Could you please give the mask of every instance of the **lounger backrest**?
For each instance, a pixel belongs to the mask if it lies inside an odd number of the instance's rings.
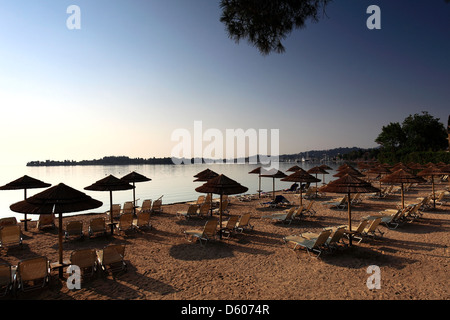
[[[188,210],[187,209],[188,214],[194,214],[196,213],[198,209],[198,205],[194,204],[190,204],[192,205],[189,205]]]
[[[120,216],[119,224],[120,228],[127,228],[131,226],[133,221],[133,214],[131,213],[125,213]]]
[[[162,204],[162,200],[156,200],[153,203],[153,205],[152,209],[155,210],[160,210]]]
[[[125,201],[122,212],[123,214],[126,213],[132,213],[133,211],[133,202],[131,201],[127,201],[126,203]]]
[[[290,220],[293,216],[296,209],[294,208],[296,207],[291,207],[293,208],[290,208],[286,216],[285,220]]]
[[[355,231],[357,233],[362,233],[366,227],[369,222],[369,220],[368,220],[364,219],[366,220],[361,220],[360,223]]]
[[[199,205],[203,204],[205,200],[205,196],[204,195],[200,195],[197,200],[197,204]]]
[[[210,205],[206,203],[205,203],[201,205],[200,208],[199,213],[202,215],[206,215],[208,212],[210,208]]]
[[[231,216],[227,222],[226,227],[228,229],[232,229],[236,226],[239,219],[239,217],[237,216]]]
[[[243,214],[240,218],[238,224],[239,227],[246,226],[248,225],[250,218],[250,213],[245,213],[247,214]]]
[[[142,226],[148,224],[150,220],[150,213],[148,212],[141,212],[137,214],[137,224],[138,226]]]
[[[375,230],[381,222],[382,220],[382,218],[380,217],[378,218],[377,218],[371,221],[371,222],[367,230],[367,232],[374,232]]]
[[[93,249],[79,249],[81,250],[76,250],[72,252],[70,259],[71,264],[79,266],[81,268],[87,268],[92,266],[95,264],[97,256],[96,255],[96,251]]]
[[[304,206],[302,204],[300,207],[295,210],[295,216],[300,216],[303,211]]]
[[[218,223],[219,222],[215,219],[211,219],[206,222],[203,232],[203,234],[207,236],[207,237],[211,237],[215,235]]]
[[[339,226],[334,232],[329,241],[331,243],[333,243],[339,241],[343,236],[345,231],[345,227],[343,226]]]
[[[317,247],[323,245],[327,240],[331,234],[332,230],[330,229],[324,229],[319,235],[316,239],[314,246],[315,247]]]
[[[82,221],[71,221],[66,224],[66,228],[67,232],[71,233],[75,233],[80,232],[82,231],[83,225]]]
[[[48,275],[48,259],[44,257],[38,257],[20,261],[18,264],[17,271],[19,272],[21,280],[24,281],[36,280],[44,278]]]
[[[54,224],[54,214],[40,214],[39,219],[39,223],[42,225],[47,225]]]
[[[21,235],[20,226],[18,225],[8,225],[0,229],[0,242],[3,244],[19,242],[20,240]]]
[[[125,246],[123,245],[110,245],[105,247],[102,251],[103,258],[102,259],[103,264],[107,265],[118,262],[122,261],[124,257]]]
[[[90,221],[90,227],[93,232],[100,231],[106,230],[104,229],[106,228],[105,219],[103,218],[95,218]]]
[[[0,219],[0,227],[10,225],[16,225],[17,223],[17,219],[14,217],[8,217]]]
[[[145,200],[144,200],[142,204],[141,211],[142,212],[150,211],[151,209],[152,201],[151,199],[147,199]]]
[[[10,265],[6,263],[0,263],[0,287],[3,286],[10,284],[12,280],[11,271],[11,265]]]

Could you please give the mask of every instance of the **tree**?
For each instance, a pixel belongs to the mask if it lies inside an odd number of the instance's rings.
[[[294,29],[304,28],[308,19],[318,22],[320,11],[324,12],[325,7],[331,0],[220,0],[220,6],[222,10],[222,15],[220,19],[226,26],[230,38],[239,43],[241,39],[245,38],[253,45],[264,55],[274,52],[282,53],[286,50],[281,42]]]
[[[446,127],[438,120],[425,111],[420,114],[409,115],[401,125],[397,122],[382,127],[382,131],[374,141],[381,145],[380,157],[384,160],[397,161],[402,157],[415,152],[434,152],[444,150],[448,147]]]

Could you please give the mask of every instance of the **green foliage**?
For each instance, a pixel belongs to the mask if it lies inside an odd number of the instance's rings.
[[[398,123],[391,123],[387,126],[383,126],[382,131],[374,141],[381,145],[380,152],[378,159],[380,162],[393,163],[401,161],[406,163],[411,162],[425,163],[442,161],[448,163],[448,153],[442,152],[448,148],[447,132],[443,124],[438,120],[425,111],[420,114],[409,115],[401,125]],[[438,158],[443,160],[437,160]]]

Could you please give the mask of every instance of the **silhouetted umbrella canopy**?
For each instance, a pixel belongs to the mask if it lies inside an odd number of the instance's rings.
[[[269,169],[271,170],[267,170],[261,171],[261,177],[266,177],[273,178],[273,197],[275,200],[275,179],[278,178],[283,178],[287,176],[287,175],[282,172],[282,171],[274,169]]]
[[[295,165],[290,168],[285,171],[291,172],[294,172],[300,169],[303,169],[297,165]]]
[[[351,201],[350,197],[352,193],[366,193],[379,192],[379,189],[374,187],[369,183],[363,180],[348,174],[347,174],[329,183],[319,189],[324,192],[337,193],[347,194],[348,206],[348,228],[351,233]],[[351,235],[350,237],[350,245],[351,243]]]
[[[111,234],[113,234],[113,216],[112,212],[113,212],[112,208],[113,204],[112,197],[112,191],[120,191],[134,189],[136,186],[131,185],[127,182],[116,177],[112,175],[106,177],[97,181],[89,186],[84,188],[85,190],[98,191],[110,191],[110,214],[111,230]]]
[[[219,194],[220,196],[220,203],[219,207],[220,209],[220,213],[219,218],[220,228],[222,228],[222,195],[230,195],[244,193],[248,191],[248,188],[244,186],[222,174],[218,175],[218,176],[211,179],[201,186],[195,189],[197,192]],[[222,235],[220,232],[220,237]]]
[[[218,175],[218,174],[208,168],[200,172],[193,176],[196,178],[199,178],[203,176],[208,177],[213,177]],[[198,181],[200,181],[199,179]]]
[[[300,182],[298,183],[307,182],[320,182],[321,180],[316,178],[310,174],[305,171],[299,170],[281,179],[281,181]],[[300,186],[300,205],[302,205],[302,189]]]
[[[27,189],[42,188],[46,188],[51,186],[51,184],[43,182],[43,181],[24,175],[24,176],[6,184],[6,185],[0,187],[0,190],[19,190],[23,189],[24,191],[24,199],[28,198],[27,197]],[[26,232],[27,230],[27,213],[25,213],[24,228]]]
[[[418,173],[417,175],[423,177],[431,177],[432,184],[433,204],[433,208],[435,208],[435,191],[434,180],[434,176],[439,176],[446,173],[444,171],[435,165],[433,164],[428,164],[426,168]]]
[[[120,179],[126,182],[131,183],[132,183],[135,188],[135,183],[138,182],[144,182],[151,181],[151,179],[145,176],[134,171],[130,173],[121,178]],[[135,214],[136,212],[135,213],[136,204],[135,193],[135,189],[134,187],[133,189],[133,210]]]
[[[411,168],[410,168],[401,162],[400,162],[396,164],[392,167],[391,166],[391,171],[394,172],[400,169],[403,169],[405,171],[411,171]]]
[[[330,174],[327,171],[319,166],[317,166],[312,168],[308,170],[307,169],[307,173],[311,174],[315,174],[316,179],[317,178],[317,174],[321,174],[323,175],[323,179],[325,174]],[[316,183],[316,197],[317,195],[317,181]]]
[[[402,204],[402,208],[404,208],[404,191],[403,187],[404,183],[420,183],[425,182],[423,178],[418,177],[403,169],[399,169],[394,172],[387,175],[379,181],[385,183],[397,184],[401,184],[401,192]]]
[[[349,167],[343,168],[335,174],[332,176],[337,177],[341,177],[347,174],[357,177],[362,177],[365,175],[361,173],[361,172],[356,169],[352,167],[348,166]]]
[[[319,167],[325,170],[332,170],[332,168],[324,164],[320,165]]]
[[[61,265],[59,274],[62,278],[63,249],[62,242],[63,229],[62,222],[62,214],[67,213],[83,211],[97,208],[102,206],[102,202],[94,199],[84,193],[70,187],[62,183],[57,185],[24,200],[16,203],[10,206],[10,209],[15,212],[34,214],[59,214],[59,264]]]

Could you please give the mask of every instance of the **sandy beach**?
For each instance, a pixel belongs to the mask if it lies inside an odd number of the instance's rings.
[[[210,241],[204,245],[187,241],[183,232],[189,229],[202,229],[207,219],[186,219],[177,217],[175,212],[187,210],[187,204],[163,205],[163,212],[151,214],[152,230],[126,233],[116,232],[111,236],[64,241],[64,259],[68,259],[72,251],[84,248],[101,249],[109,244],[116,243],[125,244],[125,260],[128,267],[127,271],[114,277],[99,270],[93,278],[83,282],[80,290],[69,290],[64,279],[59,279],[56,271],[52,271],[50,284],[45,288],[4,298],[15,300],[27,299],[40,300],[283,300],[446,300],[450,298],[448,273],[449,257],[450,202],[444,203],[433,210],[423,211],[423,216],[411,223],[400,226],[393,230],[381,225],[382,237],[364,238],[361,243],[329,253],[325,252],[318,258],[304,250],[294,250],[283,243],[283,237],[304,232],[319,232],[322,228],[347,224],[347,210],[329,208],[324,202],[343,195],[327,194],[313,200],[316,214],[288,224],[278,223],[261,217],[284,209],[261,206],[268,198],[244,202],[232,197],[228,215],[224,215],[224,222],[231,216],[250,212],[253,229],[233,236],[229,239]],[[57,261],[57,228],[37,231],[33,220],[27,232],[23,230],[23,248],[2,249],[0,259],[16,266],[20,260],[37,256],[45,256],[52,262]],[[357,224],[363,216],[378,214],[382,210],[395,208],[400,202],[400,195],[397,193],[382,199],[372,199],[364,196],[363,201],[352,207],[352,223]],[[431,184],[422,184],[414,187],[405,193],[405,203],[412,203],[431,192]],[[366,271],[371,264],[380,267],[380,289],[368,289],[367,280],[371,275]],[[64,218],[64,223],[70,220],[83,220],[86,235],[89,221],[97,215],[78,215]],[[298,196],[280,191],[294,205],[298,204]],[[438,183],[435,190],[443,190],[448,187],[448,183]]]

